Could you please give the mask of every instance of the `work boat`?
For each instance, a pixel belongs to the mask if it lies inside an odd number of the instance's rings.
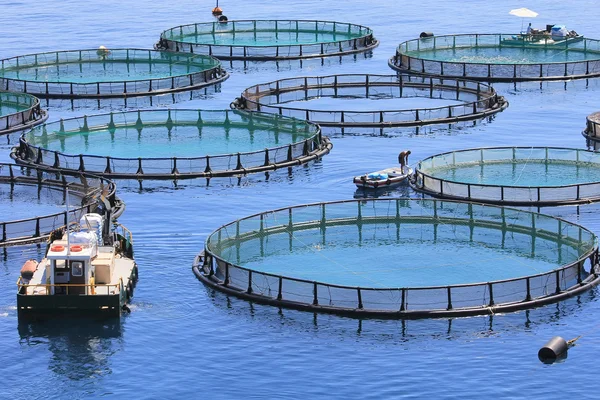
[[[359,176],[356,176],[352,179],[355,185],[360,188],[372,189],[389,188],[395,187],[407,181],[413,172],[413,171],[408,165],[408,157],[411,153],[410,150],[400,152],[398,158],[399,166],[385,169]]]
[[[408,177],[412,174],[413,170],[407,167],[398,167],[394,168],[390,168],[359,176],[354,177],[353,181],[357,187],[362,188],[374,189],[387,188],[392,188],[398,186],[406,181]]]
[[[19,314],[44,314],[74,312],[86,315],[101,314],[113,316],[120,316],[122,310],[128,310],[126,303],[131,299],[139,271],[134,260],[131,234],[123,225],[116,224],[111,228],[111,223],[99,214],[85,214],[80,218],[78,231],[59,232],[50,239],[45,258],[40,261],[28,260],[21,269],[21,275],[18,281],[17,306]]]

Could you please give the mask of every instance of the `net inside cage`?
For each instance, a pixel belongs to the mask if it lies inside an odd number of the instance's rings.
[[[169,50],[207,54],[223,59],[236,59],[243,60],[260,59],[264,60],[275,59],[297,59],[324,56],[336,54],[348,54],[366,51],[376,46],[378,42],[373,36],[372,30],[363,26],[338,22],[318,21],[275,20],[239,20],[235,21],[193,24],[175,27],[163,32],[156,47]]]
[[[56,168],[111,174],[129,175],[133,177],[168,177],[185,175],[190,177],[234,174],[258,168],[273,168],[282,163],[290,163],[328,151],[329,144],[321,135],[319,127],[308,122],[281,116],[232,110],[216,111],[192,110],[149,110],[144,111],[104,114],[60,121],[39,127],[21,138],[21,146],[18,156],[21,160],[36,164],[50,165]]]
[[[54,96],[72,98],[91,96],[117,96],[169,92],[188,87],[198,87],[225,79],[226,75],[221,69],[219,61],[209,56],[138,49],[100,49],[36,54],[16,57],[2,60],[0,70],[0,87],[13,91],[30,93],[46,97]]]
[[[390,61],[390,66],[395,69],[406,70],[431,75],[468,77],[473,79],[509,81],[532,80],[554,80],[566,77],[576,78],[594,76],[600,73],[600,41],[579,36],[562,40],[543,37],[535,40],[519,34],[468,34],[431,37],[411,40],[400,44],[395,55]]]
[[[600,159],[595,152],[579,149],[535,147],[529,148],[507,147],[509,148],[489,148],[458,151],[434,156],[421,161],[417,173],[417,188],[447,196],[462,197],[476,199],[519,202],[573,202],[597,200],[600,196]]]
[[[476,119],[480,119],[505,109],[507,105],[503,97],[499,96],[491,86],[474,81],[431,78],[401,74],[397,75],[340,75],[283,79],[247,88],[233,105],[237,108],[274,113],[299,118],[303,118],[325,126],[363,126],[367,127],[416,126]],[[356,99],[367,99],[371,101],[357,103]]]
[[[301,206],[269,212],[233,222],[211,234],[205,247],[214,276],[221,282],[245,292],[282,300],[336,308],[353,308],[394,311],[427,311],[488,306],[492,304],[517,302],[573,288],[591,276],[594,260],[588,258],[596,252],[596,238],[591,232],[579,226],[544,215],[513,209],[474,204],[422,199],[378,200],[337,202]]]

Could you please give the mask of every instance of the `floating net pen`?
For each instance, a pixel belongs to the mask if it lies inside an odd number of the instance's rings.
[[[361,127],[370,128],[419,126],[442,123],[452,123],[485,118],[503,110],[508,106],[508,102],[490,86],[475,81],[421,77],[403,74],[393,75],[352,75],[289,78],[253,86],[245,90],[240,97],[231,104],[232,108],[265,112],[305,119],[318,124],[323,127]],[[355,99],[369,99],[374,104],[396,99],[431,100],[432,106],[397,109],[393,105],[384,110],[373,111],[365,110],[346,111],[326,108],[316,109],[314,104],[324,99],[336,101],[334,107],[343,107],[343,104]]]
[[[581,293],[599,283],[597,239],[593,233],[578,225],[546,215],[510,208],[432,199],[362,199],[297,206],[270,211],[237,220],[221,227],[208,237],[203,251],[194,261],[193,272],[206,286],[252,301],[280,307],[361,317],[407,318],[465,316],[515,311],[551,303]]]
[[[583,136],[590,140],[595,141],[600,141],[600,112],[596,112],[589,115],[586,119],[586,129],[582,132]]]
[[[138,49],[117,49],[105,50],[90,50],[66,51],[35,54],[15,57],[0,61],[0,90],[28,93],[44,98],[62,98],[66,99],[87,98],[109,98],[154,95],[197,89],[216,84],[228,78],[227,72],[222,69],[219,61],[209,56]]]
[[[26,94],[0,91],[0,135],[26,129],[41,123],[45,121],[48,117],[47,112],[41,108],[39,99],[33,96]]]
[[[174,110],[151,110],[103,114],[63,120],[37,127],[20,138],[20,146],[13,149],[11,156],[19,163],[29,165],[42,165],[70,173],[84,171],[107,177],[130,179],[175,179],[230,176],[271,170],[299,165],[318,159],[329,152],[332,146],[328,138],[322,136],[320,128],[310,122],[269,114],[244,112],[235,110],[213,111],[172,109]]]
[[[395,55],[389,61],[389,66],[394,70],[434,76],[467,78],[476,80],[514,82],[519,81],[557,80],[595,77],[600,75],[600,40],[580,37],[559,41],[546,38],[535,41],[519,40],[520,34],[460,34],[428,37],[410,40],[400,44]]]
[[[166,30],[161,34],[159,42],[155,45],[157,49],[208,55],[224,60],[234,60],[257,61],[301,59],[328,56],[338,56],[368,51],[376,47],[379,43],[375,38],[371,29],[363,26],[339,22],[300,20],[237,20],[237,21],[202,23],[184,25]]]
[[[587,203],[600,200],[600,154],[590,151],[577,149],[544,147],[497,147],[462,150],[439,154],[420,161],[415,173],[413,188],[432,196],[498,204],[527,205],[555,205]]]
[[[0,247],[46,241],[53,231],[64,228],[68,223],[78,222],[83,214],[93,212],[100,213],[109,218],[117,218],[124,210],[124,204],[116,195],[116,187],[113,182],[96,176],[86,174],[66,175],[57,171],[23,167],[11,164],[0,164],[0,196],[5,197],[0,203],[1,214],[17,219],[0,221]],[[70,209],[66,209],[67,192],[70,200]]]

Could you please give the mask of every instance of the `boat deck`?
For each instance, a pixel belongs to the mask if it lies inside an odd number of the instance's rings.
[[[97,283],[95,289],[95,295],[120,295],[120,279],[126,287],[129,278],[133,273],[133,269],[135,265],[134,261],[129,259],[121,258],[118,254],[114,260],[114,268],[109,283]],[[50,281],[46,276],[46,267],[50,260],[44,259],[39,264],[35,272],[26,289],[26,295],[47,295],[48,293],[46,285],[50,285]],[[101,261],[102,257],[97,257],[93,262]],[[90,292],[88,295],[92,295]]]

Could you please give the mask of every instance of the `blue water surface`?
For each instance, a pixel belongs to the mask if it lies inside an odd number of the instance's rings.
[[[494,86],[511,103],[508,109],[484,123],[419,130],[343,134],[332,131],[333,151],[320,161],[288,171],[229,179],[147,183],[119,182],[119,194],[128,204],[121,221],[132,230],[140,277],[130,313],[118,321],[60,321],[20,324],[17,319],[15,292],[20,267],[26,259],[42,257],[44,247],[24,246],[0,250],[0,398],[128,398],[287,399],[482,398],[598,398],[594,388],[600,335],[598,288],[565,302],[525,312],[485,317],[415,321],[358,320],[258,306],[208,290],[191,274],[191,262],[212,230],[237,218],[270,209],[311,202],[348,199],[360,195],[352,183],[352,176],[394,165],[401,150],[412,149],[410,164],[440,152],[484,146],[557,146],[586,148],[581,133],[587,116],[600,108],[600,82],[594,80],[573,82],[500,84]],[[595,1],[552,2],[535,0],[529,2],[449,1],[410,2],[349,0],[344,2],[251,0],[243,2],[220,2],[229,19],[328,18],[372,27],[382,43],[371,56],[299,63],[224,64],[232,75],[220,89],[174,107],[223,109],[249,85],[288,77],[340,73],[391,73],[386,62],[400,42],[418,37],[423,30],[441,34],[521,30],[522,20],[508,14],[509,10],[525,6],[540,13],[535,23],[562,23],[589,37],[596,36],[600,11]],[[126,2],[111,0],[33,2],[26,0],[0,3],[0,58],[47,51],[86,48],[152,47],[162,31],[173,26],[211,20],[211,4],[188,0]],[[564,362],[546,366],[537,360],[537,350],[556,334],[569,339],[583,334]],[[586,206],[545,208],[541,211],[579,223],[600,234],[599,205]],[[50,120],[96,113],[93,101],[84,106],[63,102],[50,108]],[[8,152],[19,136],[0,137],[0,160],[9,162]],[[390,196],[415,195],[405,187],[385,193]]]

